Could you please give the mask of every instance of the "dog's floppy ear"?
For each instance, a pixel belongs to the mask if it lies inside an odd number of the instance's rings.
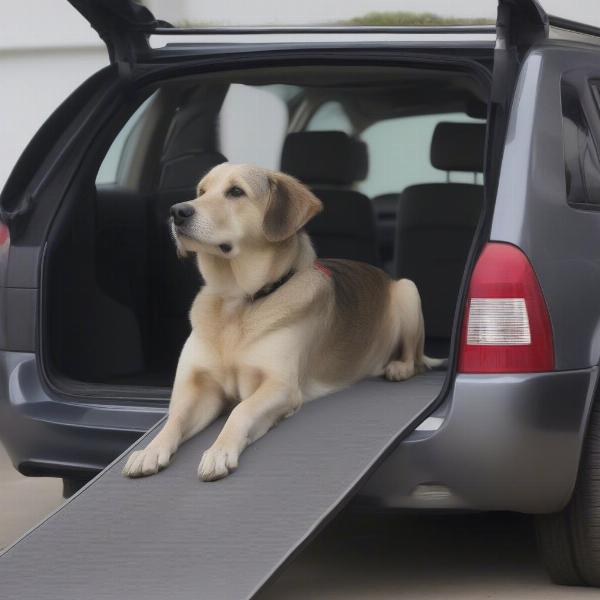
[[[306,223],[323,209],[321,201],[305,186],[293,177],[280,173],[270,173],[269,177],[269,196],[263,220],[263,231],[266,238],[272,242],[282,241],[290,237],[303,227]]]

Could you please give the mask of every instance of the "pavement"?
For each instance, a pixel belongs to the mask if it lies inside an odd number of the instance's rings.
[[[0,550],[7,546],[36,524],[62,502],[62,480],[54,478],[30,478],[20,475],[13,467],[4,448],[0,443]]]
[[[510,600],[575,600],[600,597],[597,589],[556,587],[548,579],[537,556],[532,521],[528,516],[502,513],[466,515],[378,514],[345,510],[322,531],[257,599],[262,600],[318,600],[389,600],[403,598],[414,600]],[[37,523],[63,501],[61,480],[49,478],[24,478],[14,470],[4,450],[0,444],[0,548],[5,547]]]
[[[357,514],[347,511],[334,520],[290,566],[285,569],[277,581],[256,600],[303,600],[317,598],[332,600],[390,600],[394,599],[427,600],[559,600],[599,599],[598,589],[561,587],[551,583],[538,559],[532,521],[528,516],[505,513],[458,515]]]

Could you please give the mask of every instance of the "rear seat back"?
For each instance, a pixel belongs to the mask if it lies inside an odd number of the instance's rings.
[[[470,247],[483,203],[483,186],[463,183],[426,183],[407,187],[400,196],[397,208],[397,219],[395,261],[396,276],[408,278],[416,283],[421,294],[427,337],[443,340],[450,338],[454,313],[459,289]],[[435,128],[431,148],[431,161],[434,167],[445,171],[482,172],[485,143],[485,125],[475,124],[442,122]]]
[[[186,152],[162,162],[158,188],[155,194],[152,210],[151,226],[154,233],[154,241],[150,249],[152,267],[151,272],[153,301],[154,305],[152,321],[152,359],[161,365],[169,364],[170,368],[174,368],[180,351],[190,329],[188,315],[191,304],[201,285],[202,281],[194,260],[190,257],[178,258],[168,223],[170,207],[174,204],[195,198],[196,194],[195,188],[201,177],[216,165],[226,161],[225,157],[219,153],[199,149],[192,152]]]
[[[368,157],[366,144],[339,131],[315,131],[288,134],[284,144],[281,161],[281,170],[295,177],[310,187],[317,197],[323,202],[324,211],[308,223],[306,228],[320,257],[342,258],[362,261],[377,265],[379,261],[377,249],[375,220],[372,206],[368,197],[350,188],[352,184],[365,178],[368,171]]]
[[[378,195],[372,198],[372,204],[374,211],[377,231],[379,256],[386,272],[393,274],[394,270],[394,253],[396,233],[396,226],[397,206],[401,194],[399,192]]]
[[[158,242],[156,246],[158,266],[157,275],[158,292],[161,299],[160,313],[176,315],[187,314],[192,301],[199,288],[199,274],[193,261],[182,261],[177,257],[174,244],[168,223],[170,207],[174,204],[194,199],[196,195],[196,186],[201,177],[216,165],[226,161],[224,156],[216,152],[199,152],[194,156],[187,155],[176,167],[171,163],[163,166],[159,186],[156,192],[153,210],[153,223]]]

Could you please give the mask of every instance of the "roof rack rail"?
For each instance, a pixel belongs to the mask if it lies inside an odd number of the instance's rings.
[[[327,26],[215,26],[184,28],[158,26],[151,31],[151,35],[185,35],[200,34],[215,35],[266,34],[334,34],[363,33],[406,34],[495,34],[495,25],[459,25],[456,26]]]
[[[600,28],[594,26],[560,17],[552,15],[549,15],[549,23],[550,27],[566,30],[572,32],[596,37],[600,37]]]

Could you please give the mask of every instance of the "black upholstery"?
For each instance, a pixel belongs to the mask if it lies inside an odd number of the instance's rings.
[[[427,335],[433,337],[450,338],[453,316],[458,292],[473,234],[478,221],[483,199],[483,188],[476,184],[427,184],[411,186],[405,189],[398,203],[398,231],[396,249],[396,276],[412,279],[418,286],[422,299]]]
[[[82,189],[66,220],[58,220],[49,242],[50,250],[47,277],[48,291],[45,308],[50,318],[45,319],[46,335],[51,369],[69,378],[100,382],[111,376],[140,371],[144,368],[146,332],[143,325],[148,306],[147,289],[146,221],[144,215],[147,198],[109,184]]]
[[[399,193],[390,193],[377,196],[372,199],[372,205],[374,209],[378,241],[378,246],[379,256],[382,262],[384,268],[388,273],[393,273],[394,256],[394,252],[396,232],[396,221],[397,205],[401,194]]]
[[[395,276],[412,279],[417,285],[421,295],[427,336],[437,341],[450,339],[456,302],[466,262],[483,203],[483,186],[463,183],[429,183],[410,186],[403,191],[398,200],[395,254]],[[485,126],[477,124],[441,123],[436,129],[433,137],[431,154],[436,166],[451,167],[456,170],[482,170],[483,160]]]
[[[379,261],[377,246],[375,221],[371,201],[361,193],[347,188],[353,183],[365,178],[368,170],[368,159],[366,146],[362,141],[356,140],[339,131],[317,131],[288,134],[282,152],[281,169],[307,184],[324,205],[324,211],[309,222],[306,228],[320,257],[342,258],[362,261],[377,265]]]
[[[151,258],[153,265],[151,276],[151,296],[153,304],[153,319],[151,339],[152,347],[152,362],[170,370],[174,369],[182,346],[190,330],[188,314],[194,298],[200,288],[202,281],[193,257],[178,258],[168,223],[170,206],[196,197],[195,186],[205,173],[218,164],[226,161],[225,157],[219,153],[198,151],[173,158],[162,163],[159,189],[155,193],[152,207],[151,226],[153,230],[153,242],[151,248]]]
[[[366,143],[353,138],[340,131],[312,131],[288,134],[282,151],[281,164],[281,169],[301,181],[315,185],[319,184],[348,186],[365,178],[368,171],[368,156]]]
[[[375,240],[375,224],[373,212],[369,199],[360,193],[350,190],[341,190],[317,188],[313,190],[324,204],[325,210],[310,221],[306,228],[320,257],[342,258],[361,261],[376,265],[378,264],[378,255]]]
[[[189,188],[193,188],[201,178],[205,174],[214,166],[223,162],[226,162],[226,158],[221,154],[217,152],[209,152],[201,150],[193,152],[187,152],[177,156],[162,161],[159,185],[159,190],[168,190]]]
[[[431,163],[435,168],[446,171],[483,172],[486,128],[484,124],[472,123],[439,122],[435,128],[432,140],[430,156]]]

